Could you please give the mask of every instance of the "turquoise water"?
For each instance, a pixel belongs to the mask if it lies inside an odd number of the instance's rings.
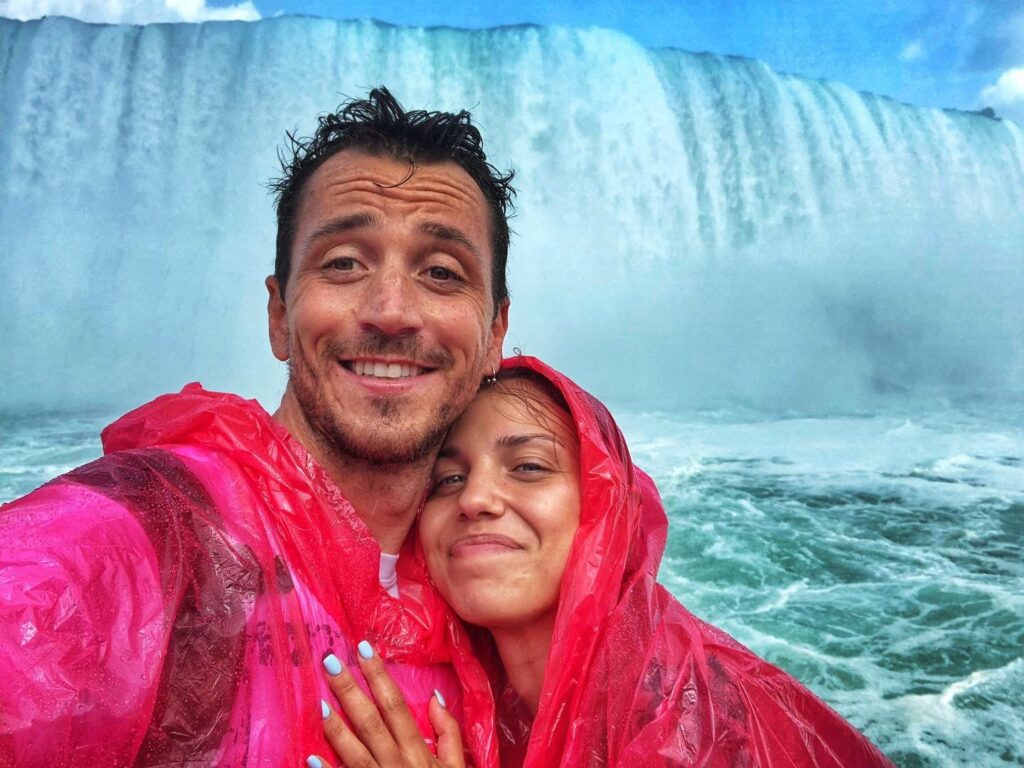
[[[689,414],[619,414],[638,463],[654,475],[669,511],[672,531],[660,579],[694,612],[720,626],[765,657],[793,673],[861,729],[901,766],[1024,766],[1024,586],[1024,423],[1019,406],[953,407],[939,403],[897,413],[823,418],[782,418],[732,412]],[[108,415],[0,418],[0,501],[25,493],[50,477],[99,455],[98,433]]]
[[[638,463],[651,469],[668,507],[672,533],[660,578],[691,610],[724,628],[759,653],[797,676],[860,728],[901,766],[1018,766],[1024,764],[1024,569],[1024,435],[1019,407],[971,409],[931,408],[912,414],[784,420],[716,414],[701,417],[627,416],[622,419]]]

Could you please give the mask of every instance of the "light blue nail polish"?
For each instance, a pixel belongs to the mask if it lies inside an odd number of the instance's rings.
[[[343,667],[339,659],[334,654],[330,654],[323,659],[323,665],[329,675],[334,676],[338,675],[342,672]]]
[[[306,762],[307,768],[323,768],[323,764],[319,758],[315,756],[308,756]]]
[[[365,660],[373,659],[374,653],[373,648],[367,641],[363,640],[358,644],[357,648],[359,655]]]
[[[434,688],[434,694],[437,699],[439,703],[442,707],[446,708],[446,701],[444,697],[440,691]]]
[[[329,718],[331,710],[328,704],[325,700],[321,700],[322,718],[325,720]]]

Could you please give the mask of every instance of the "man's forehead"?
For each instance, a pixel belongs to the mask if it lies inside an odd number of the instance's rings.
[[[325,160],[304,185],[303,204],[314,203],[325,197],[362,196],[369,198],[376,196],[413,203],[432,203],[453,205],[470,214],[482,217],[480,222],[488,227],[490,222],[488,206],[480,187],[466,171],[452,160],[423,163],[384,155],[380,156],[356,149],[348,149],[340,152]]]
[[[463,242],[479,263],[485,280],[490,284],[493,265],[493,214],[477,184],[467,172],[452,160],[421,164],[347,148],[327,159],[305,183],[300,201],[294,246],[302,255],[321,234],[356,228],[345,222],[360,218],[362,227],[371,228],[384,222],[379,215],[385,209],[400,213],[404,223],[422,234],[445,240]]]

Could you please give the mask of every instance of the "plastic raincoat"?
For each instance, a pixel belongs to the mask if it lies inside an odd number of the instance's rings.
[[[455,715],[464,717],[464,738],[479,765],[494,765],[493,705],[480,670],[410,544],[398,562],[401,601],[392,598],[378,585],[379,548],[362,522],[322,469],[257,403],[189,386],[179,394],[164,396],[121,418],[103,432],[105,456],[0,509],[0,766],[278,766],[303,764],[308,753],[327,754],[318,699],[329,697],[319,660],[330,651],[355,669],[353,644],[367,638],[387,662],[427,736],[426,706],[434,687],[442,691]],[[453,655],[475,685],[465,697],[452,669]]]
[[[633,466],[624,439],[606,408],[573,382],[531,357],[507,359],[503,367],[525,366],[550,380],[566,398],[580,436],[581,519],[562,582],[559,607],[537,715],[531,724],[527,709],[495,671],[503,765],[518,765],[522,759],[529,768],[601,766],[723,766],[872,768],[892,764],[856,730],[791,676],[761,659],[720,630],[695,617],[655,581],[667,536],[667,518],[652,480]]]

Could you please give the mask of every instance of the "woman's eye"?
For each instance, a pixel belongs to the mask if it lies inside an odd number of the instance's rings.
[[[516,471],[527,473],[540,473],[549,471],[547,466],[537,462],[522,462],[515,467]]]
[[[460,474],[452,473],[440,477],[433,483],[432,494],[441,494],[452,491],[464,481],[464,476]]]

